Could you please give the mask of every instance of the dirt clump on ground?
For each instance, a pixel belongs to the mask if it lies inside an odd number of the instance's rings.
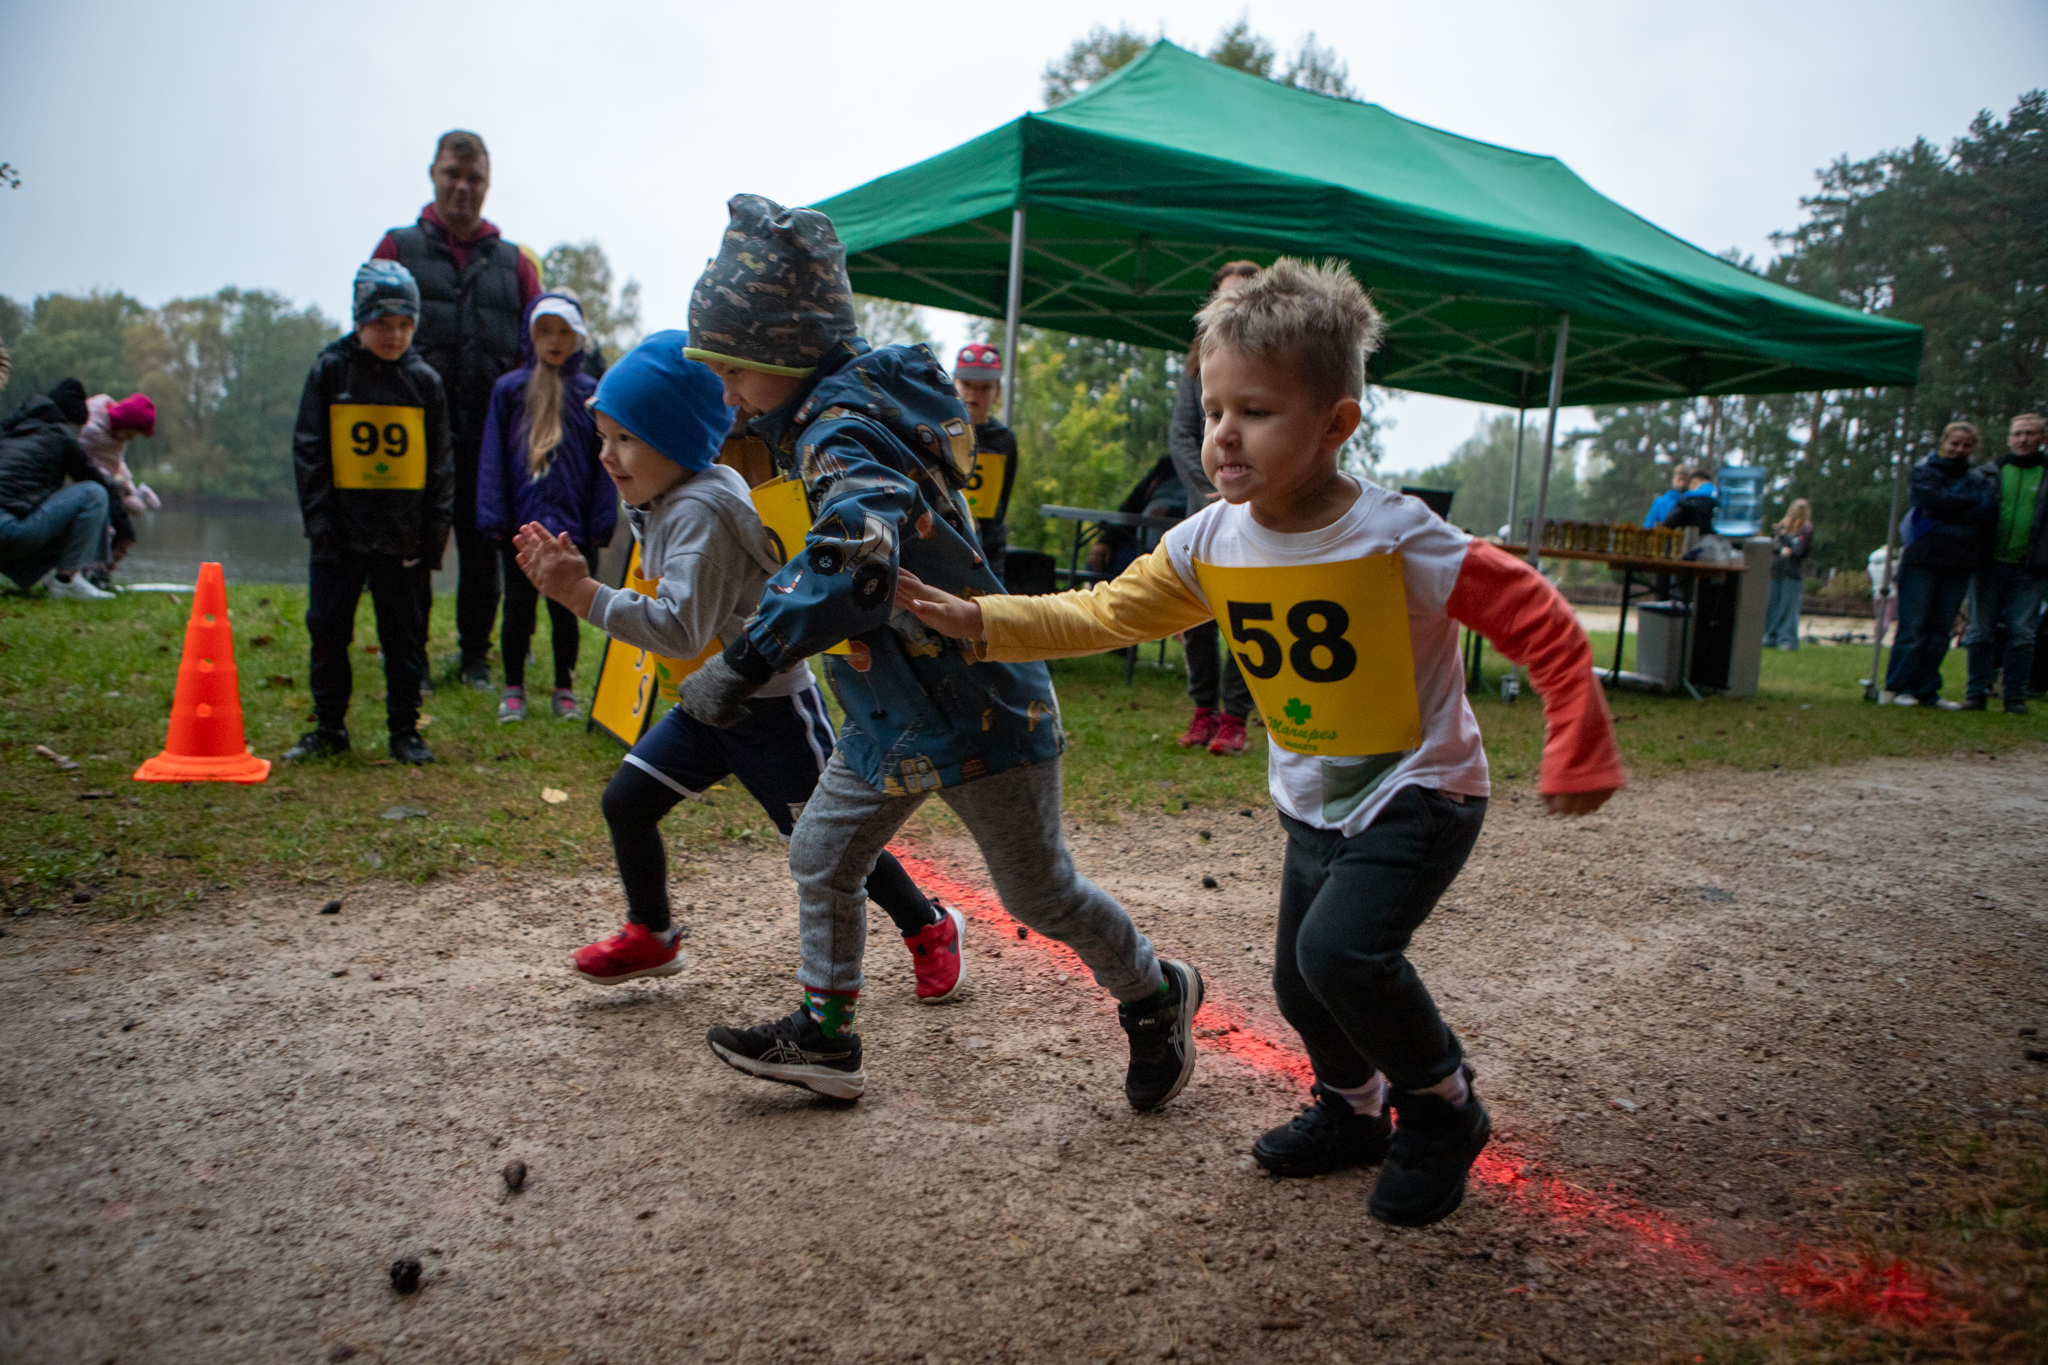
[[[1282,842],[1270,809],[1168,811],[1072,831],[1079,865],[1127,904],[1164,953],[1197,963],[1211,985],[1196,1081],[1162,1113],[1126,1108],[1114,1007],[1066,955],[999,918],[970,844],[935,833],[909,847],[913,868],[970,909],[970,989],[952,1006],[916,1005],[908,959],[878,915],[862,1012],[870,1088],[858,1104],[838,1104],[732,1073],[702,1043],[708,1025],[761,1022],[794,1006],[795,900],[778,845],[689,849],[676,882],[691,964],[681,977],[602,990],[567,975],[567,952],[619,922],[622,901],[610,877],[356,888],[332,915],[324,887],[276,888],[130,924],[80,914],[16,920],[0,939],[0,1200],[0,1354],[18,1361],[1317,1361],[1612,1361],[1650,1356],[1708,1323],[1783,1308],[1765,1264],[1842,1238],[1839,1203],[1856,1179],[1913,1168],[1916,1131],[2039,1124],[2044,1072],[2018,1031],[2048,1023],[2048,752],[1778,773],[1713,772],[1642,782],[1594,818],[1549,822],[1523,785],[1496,798],[1474,859],[1418,940],[1414,956],[1475,1061],[1497,1134],[1462,1212],[1430,1230],[1390,1230],[1365,1216],[1370,1172],[1280,1183],[1251,1166],[1249,1140],[1304,1102],[1301,1062],[1267,984]],[[393,1291],[394,1261],[423,1264],[416,1292]]]

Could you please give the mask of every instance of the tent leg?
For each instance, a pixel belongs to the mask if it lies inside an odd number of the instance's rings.
[[[1539,564],[1544,534],[1547,494],[1553,460],[1564,374],[1569,328],[1569,312],[1560,312],[1549,386],[1548,421],[1529,539],[1528,560],[1533,567]]]
[[[1893,592],[1897,574],[1897,560],[1901,550],[1897,546],[1900,511],[1902,466],[1895,446],[1892,455],[1892,483],[1890,507],[1887,525],[1886,558],[1882,584],[1883,594],[1887,596]],[[1882,700],[1885,678],[1880,666],[1885,662],[1881,631],[1874,630],[1870,680],[1865,689],[1865,701],[1877,702]],[[1915,394],[1909,393],[1906,409],[1905,429],[1901,435],[1901,443],[1911,441]],[[1894,615],[1895,639],[1897,627],[1895,610]]]
[[[1513,524],[1518,510],[1519,498],[1519,483],[1526,423],[1526,409],[1518,409],[1518,426],[1511,475],[1505,528],[1503,534],[1511,541],[1515,534]]]
[[[1016,367],[1016,351],[1020,320],[1023,279],[1026,214],[1024,207],[1020,206],[1013,210],[1006,294],[1005,339],[1003,351],[1004,381],[1001,414],[1005,427],[1013,426]]]

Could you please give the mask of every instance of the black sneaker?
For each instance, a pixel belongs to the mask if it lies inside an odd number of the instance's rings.
[[[435,762],[433,754],[415,729],[391,735],[389,743],[389,754],[401,764],[422,765]]]
[[[306,733],[291,747],[282,754],[282,761],[296,762],[345,754],[352,748],[347,729],[320,727]]]
[[[828,1039],[806,1010],[800,1008],[779,1020],[745,1029],[718,1027],[707,1031],[707,1043],[714,1054],[733,1068],[763,1079],[795,1085],[835,1099],[857,1099],[863,1094],[865,1081],[860,1037],[853,1034]]]
[[[465,685],[495,696],[498,690],[493,680],[488,660],[466,660],[461,665],[460,680]]]
[[[2022,699],[2015,699],[2009,698],[2004,702],[2003,709],[2005,714],[2014,715],[2023,715],[2028,714],[2029,709],[2026,701]]]
[[[1424,1226],[1445,1218],[1459,1207],[1464,1195],[1467,1172],[1490,1137],[1490,1117],[1474,1091],[1463,1106],[1455,1106],[1433,1093],[1394,1091],[1389,1101],[1398,1119],[1390,1148],[1368,1202],[1368,1213],[1379,1221],[1401,1226]],[[1468,1065],[1463,1072],[1470,1088],[1473,1074]]]
[[[1129,1038],[1130,1054],[1125,1086],[1128,1103],[1136,1110],[1148,1112],[1176,1097],[1192,1077],[1196,1060],[1192,1021],[1204,998],[1200,972],[1181,961],[1168,961],[1160,963],[1169,993],[1161,1000],[1119,1005],[1118,1020]]]
[[[1980,696],[1966,697],[1961,705],[1960,709],[1964,711],[1986,711],[1988,707],[1988,698]]]
[[[1375,1116],[1356,1114],[1344,1098],[1318,1084],[1311,1089],[1314,1100],[1292,1122],[1268,1130],[1255,1141],[1252,1152],[1259,1165],[1280,1177],[1302,1177],[1321,1174],[1349,1165],[1369,1166],[1380,1163],[1386,1156],[1394,1127],[1384,1112]]]

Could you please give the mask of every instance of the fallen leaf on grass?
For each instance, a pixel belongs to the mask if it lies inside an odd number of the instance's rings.
[[[422,807],[403,805],[397,805],[383,811],[380,817],[386,820],[395,821],[417,818],[427,818],[430,813],[428,809]]]
[[[83,801],[114,799],[118,794],[109,790],[92,790],[77,794],[76,799]]]
[[[417,728],[424,729],[434,723],[434,717],[428,714],[423,713],[418,716],[417,723]]]
[[[266,680],[270,687],[285,689],[292,689],[295,685],[295,679],[289,675],[276,674],[268,676]]]
[[[65,755],[60,754],[43,744],[39,744],[34,747],[36,753],[54,763],[60,771],[76,771],[80,766],[76,761]]]
[[[568,794],[565,790],[549,787],[544,787],[540,794],[543,801],[551,805],[565,803],[568,799]]]

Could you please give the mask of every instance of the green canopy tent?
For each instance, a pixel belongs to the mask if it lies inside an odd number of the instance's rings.
[[[1547,399],[1550,417],[1531,539],[1538,546],[1560,405],[1914,383],[1921,349],[1920,328],[1844,309],[1764,280],[1683,242],[1595,192],[1560,161],[1477,142],[1400,118],[1376,106],[1304,92],[1216,65],[1163,41],[1087,93],[821,203],[847,246],[853,287],[876,296],[1006,319],[1005,365],[1013,365],[1020,323],[1160,347],[1185,348],[1215,266],[1234,257],[1333,256],[1347,258],[1387,319],[1387,342],[1370,364],[1374,384],[1527,409]]]

